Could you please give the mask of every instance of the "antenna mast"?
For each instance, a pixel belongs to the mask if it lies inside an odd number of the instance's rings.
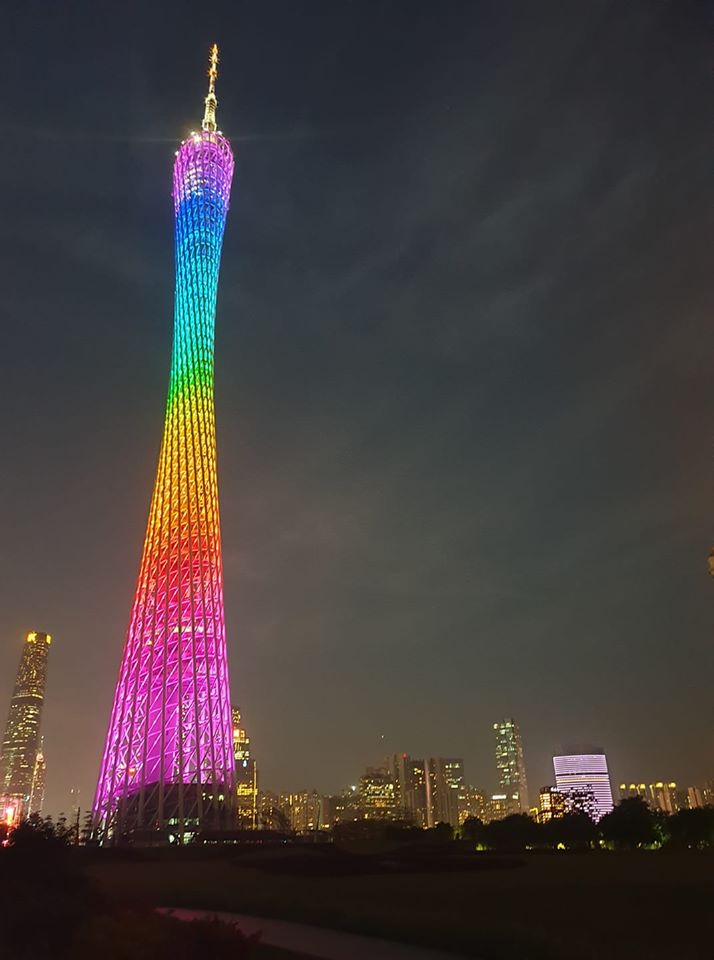
[[[215,132],[217,129],[216,116],[217,100],[215,92],[215,82],[218,75],[218,63],[219,61],[217,44],[213,44],[210,55],[208,75],[209,81],[208,93],[204,101],[205,105],[204,116],[202,122],[202,128],[204,131]]]

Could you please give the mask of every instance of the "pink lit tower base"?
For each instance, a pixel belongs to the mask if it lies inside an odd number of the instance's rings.
[[[173,350],[164,431],[132,613],[119,674],[94,803],[95,833],[102,842],[115,843],[126,837],[161,831],[167,838],[181,843],[196,832],[229,827],[234,821],[235,783],[231,712],[225,634],[214,411],[214,325],[220,259],[234,165],[231,147],[216,126],[215,84],[219,51],[212,47],[208,91],[201,131],[190,135],[177,152],[173,176],[176,276]]]

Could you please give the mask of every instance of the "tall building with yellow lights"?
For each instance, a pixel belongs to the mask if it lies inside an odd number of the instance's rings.
[[[504,816],[528,811],[528,793],[522,741],[518,722],[511,718],[507,718],[493,724],[496,748],[496,763],[499,787],[498,797],[504,796],[503,811]]]
[[[47,666],[51,635],[31,630],[25,638],[11,701],[0,754],[0,794],[5,808],[13,807],[16,816],[28,812],[41,748],[41,724],[47,674]],[[44,757],[40,762],[44,771]]]
[[[250,749],[250,739],[244,726],[242,726],[240,708],[233,706],[232,711],[232,724],[233,746],[235,762],[235,773],[238,823],[243,828],[256,827],[257,807],[257,769],[255,761],[251,756]]]

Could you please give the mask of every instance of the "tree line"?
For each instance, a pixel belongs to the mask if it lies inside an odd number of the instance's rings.
[[[474,817],[468,818],[461,827],[459,832],[461,839],[471,841],[481,848],[509,852],[541,848],[586,850],[598,848],[623,849],[714,849],[714,807],[681,810],[670,815],[660,811],[653,811],[640,797],[625,798],[596,824],[584,812],[572,812],[539,824],[527,814],[517,814],[486,823]]]

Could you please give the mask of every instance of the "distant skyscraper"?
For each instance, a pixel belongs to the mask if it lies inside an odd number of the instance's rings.
[[[647,785],[643,783],[633,783],[621,783],[619,786],[619,792],[620,800],[637,797],[648,803],[649,803],[649,798],[647,792]]]
[[[552,786],[546,786],[540,789],[539,800],[539,809],[538,816],[539,822],[544,823],[563,817],[566,812],[566,798],[564,794]]]
[[[395,797],[400,816],[412,821],[417,827],[426,828],[429,824],[427,796],[427,777],[424,760],[411,758],[407,753],[394,755],[391,759],[391,769],[392,777],[395,787]]]
[[[300,835],[314,833],[322,827],[321,818],[324,806],[320,795],[315,791],[310,792],[306,791],[299,793],[281,793],[278,802],[280,809],[286,814],[291,830]]]
[[[676,782],[670,781],[668,782],[662,781],[649,784],[650,803],[653,809],[661,811],[668,814],[673,814],[677,812],[679,808],[678,790]]]
[[[437,757],[429,759],[426,766],[428,795],[428,826],[434,826],[440,822],[448,823],[456,827],[459,822],[459,798],[463,793],[465,786],[463,767],[463,760],[459,758],[449,758]]]
[[[648,804],[653,810],[659,810],[668,814],[673,814],[682,806],[686,806],[686,794],[682,803],[676,783],[672,781],[659,781],[648,785],[641,783],[624,783],[619,785],[620,798],[625,799],[633,797],[638,797]]]
[[[410,811],[416,826],[423,828],[429,827],[429,803],[427,791],[427,773],[424,759],[410,759],[411,803]]]
[[[232,707],[233,734],[238,822],[241,827],[255,827],[257,815],[257,794],[258,790],[256,761],[251,757],[250,746],[250,740],[245,729],[241,724],[241,715],[239,707]]]
[[[496,793],[491,796],[488,802],[487,809],[487,820],[500,820],[514,813],[513,797],[502,793]]]
[[[518,722],[511,718],[507,718],[493,725],[496,743],[495,751],[499,790],[499,795],[505,795],[506,799],[505,803],[506,815],[528,811],[528,794],[522,741]]]
[[[359,805],[364,819],[394,819],[398,817],[400,810],[397,802],[395,784],[389,769],[368,767],[365,773],[360,779],[359,794]]]
[[[36,757],[35,765],[33,775],[29,805],[29,813],[41,813],[43,808],[46,782],[46,764],[44,754],[43,737],[42,739]]]
[[[613,799],[606,756],[602,750],[598,748],[572,750],[553,758],[553,763],[557,790],[566,795],[578,794],[585,795],[591,793],[593,798],[592,815],[596,821],[613,809]]]
[[[230,143],[217,128],[215,84],[219,51],[213,46],[202,127],[183,141],[177,150],[173,170],[176,275],[173,348],[163,436],[137,583],[93,806],[95,831],[103,842],[114,842],[129,834],[160,831],[167,838],[182,843],[201,831],[234,825],[235,769],[224,614],[222,557],[217,475],[214,393],[215,312],[221,254],[234,165]]]
[[[463,823],[467,818],[476,818],[484,822],[490,819],[490,811],[487,797],[483,791],[473,786],[465,786],[460,793],[459,798],[459,823]]]
[[[0,757],[0,797],[6,798],[6,806],[13,803],[20,812],[28,812],[33,783],[41,741],[41,722],[46,683],[48,654],[52,636],[45,633],[33,631],[26,635],[10,706]]]

